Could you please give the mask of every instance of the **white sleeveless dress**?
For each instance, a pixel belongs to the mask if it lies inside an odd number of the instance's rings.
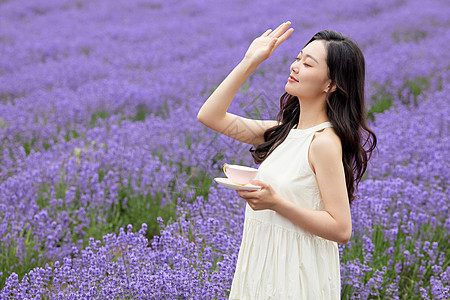
[[[340,299],[340,260],[337,242],[331,241],[310,233],[304,230],[276,212],[270,209],[255,211],[246,203],[243,234],[234,275],[230,292],[229,299],[249,299],[256,300],[275,299],[279,300],[292,299],[314,300],[325,299]],[[333,127],[329,121],[307,129],[292,129],[286,138],[260,165],[255,179],[269,183],[280,196],[301,206],[314,210],[324,210],[324,206],[315,175],[309,165],[308,160],[308,149],[315,132],[327,127]]]

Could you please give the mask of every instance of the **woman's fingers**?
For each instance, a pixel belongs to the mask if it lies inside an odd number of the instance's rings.
[[[269,35],[269,34],[272,30],[273,29],[268,29],[267,31],[263,33],[260,37],[265,37]]]
[[[281,24],[272,32],[267,36],[274,37],[280,37],[283,32],[290,26],[291,22],[289,21],[286,22]]]
[[[294,30],[293,28],[289,28],[285,33],[278,38],[276,43],[275,46],[275,47],[277,46],[287,39]]]
[[[287,30],[290,25],[289,21],[279,25],[273,32],[272,29],[268,29],[252,42],[247,51],[245,55],[246,58],[249,58],[258,63],[268,58],[277,46],[281,43],[292,33],[293,29]]]
[[[272,36],[276,34],[276,32],[286,23],[283,23],[281,24],[272,32],[271,33],[269,36]]]

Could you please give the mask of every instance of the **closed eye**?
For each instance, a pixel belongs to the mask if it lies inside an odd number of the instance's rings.
[[[311,67],[311,65],[304,63],[302,64],[306,66],[308,67]],[[295,57],[295,61],[299,61],[300,59],[301,58]]]

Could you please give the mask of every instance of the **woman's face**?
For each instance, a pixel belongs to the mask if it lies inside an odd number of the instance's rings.
[[[301,99],[305,100],[310,99],[314,100],[325,95],[331,81],[328,77],[328,67],[326,62],[327,52],[325,45],[325,41],[321,40],[315,40],[304,47],[290,67],[290,77],[285,87],[286,92]]]

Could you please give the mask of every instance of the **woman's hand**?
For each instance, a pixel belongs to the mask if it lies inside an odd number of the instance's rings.
[[[251,180],[250,183],[263,187],[259,190],[252,191],[240,190],[236,190],[237,194],[248,202],[249,206],[254,210],[275,209],[276,205],[281,203],[281,199],[271,186],[271,185],[265,182],[257,180]]]
[[[287,39],[294,29],[290,27],[286,32],[286,29],[290,26],[291,22],[289,21],[278,26],[272,33],[270,28],[260,36],[253,41],[247,51],[244,58],[252,60],[252,62],[259,64],[269,57],[273,52],[283,41]]]

